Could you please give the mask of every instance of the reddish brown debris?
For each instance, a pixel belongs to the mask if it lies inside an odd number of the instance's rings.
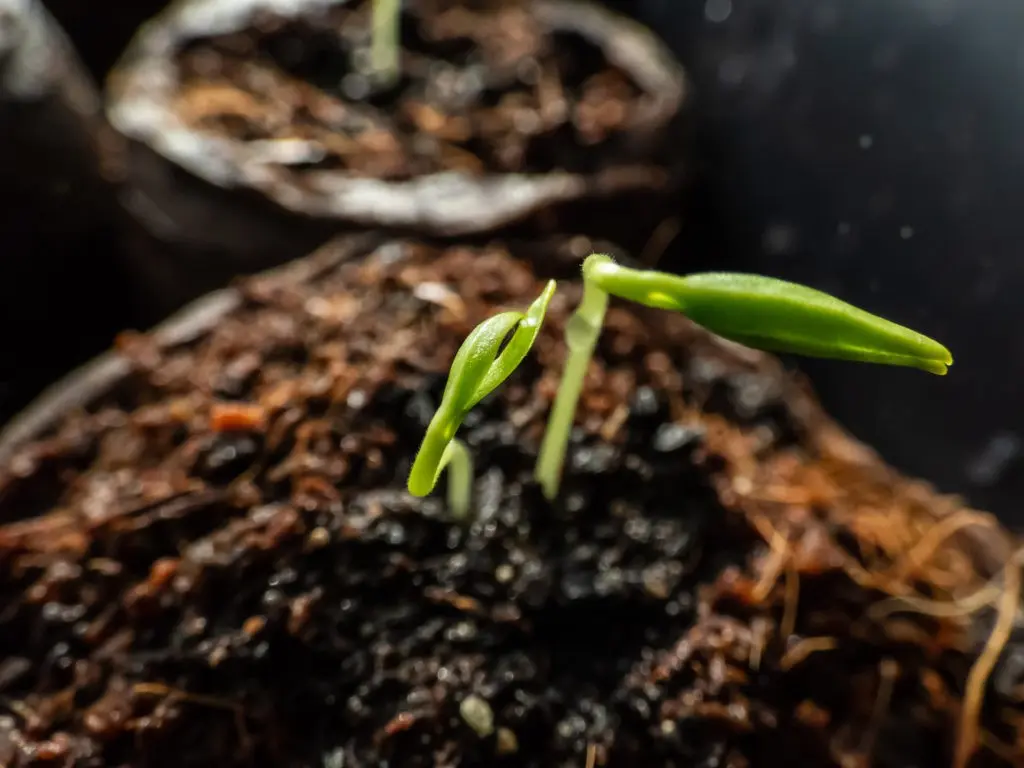
[[[475,523],[465,527],[447,519],[442,495],[421,502],[404,494],[403,482],[457,346],[473,325],[500,308],[525,306],[540,290],[540,278],[500,248],[438,247],[409,243],[383,246],[363,262],[337,265],[337,244],[284,272],[248,281],[242,304],[193,343],[148,346],[122,384],[21,451],[0,473],[0,720],[0,764],[16,766],[283,766],[810,766],[1008,766],[1024,755],[1024,694],[1019,633],[1008,631],[1017,608],[1014,542],[994,521],[893,472],[830,423],[809,396],[768,358],[712,339],[682,319],[614,306],[588,379],[561,499],[548,506],[530,480],[532,464],[564,353],[560,333],[579,289],[563,284],[534,351],[506,387],[468,418],[462,435],[477,456]],[[494,733],[481,737],[459,713],[469,695],[493,717]]]

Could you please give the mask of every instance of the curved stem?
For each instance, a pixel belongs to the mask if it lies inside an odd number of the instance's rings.
[[[446,465],[448,470],[447,483],[447,497],[449,508],[453,517],[459,520],[463,520],[467,517],[471,505],[473,478],[473,464],[471,454],[464,444],[457,439],[452,439],[446,448],[441,463],[443,469]]]
[[[543,440],[535,469],[535,478],[540,484],[545,497],[551,500],[557,497],[567,448],[578,402],[588,368],[601,331],[608,302],[608,294],[587,279],[585,274],[583,296],[579,306],[566,324],[565,337],[568,353],[561,383],[558,390]]]
[[[408,491],[415,496],[424,497],[432,491],[442,470],[445,453],[454,433],[446,414],[438,410],[427,429],[420,448],[416,455],[408,480]]]

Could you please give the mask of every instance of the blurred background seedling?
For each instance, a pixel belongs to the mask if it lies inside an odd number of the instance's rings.
[[[401,41],[400,36],[402,0],[372,0],[372,23],[371,64],[374,76],[380,84],[386,86],[394,84],[399,79],[401,68]]]

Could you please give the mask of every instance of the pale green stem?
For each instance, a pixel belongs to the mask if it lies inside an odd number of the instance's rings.
[[[424,497],[434,489],[442,473],[448,469],[447,499],[453,517],[463,520],[468,514],[472,498],[473,466],[472,457],[464,444],[453,436],[454,432],[447,414],[439,411],[428,427],[422,444],[411,469],[408,481],[408,489],[415,496]]]
[[[473,464],[471,454],[464,444],[456,438],[449,442],[442,459],[442,468],[447,465],[447,498],[450,511],[453,517],[459,520],[464,520],[468,515],[471,506],[473,479]]]
[[[608,301],[608,294],[585,278],[583,295],[580,305],[566,324],[565,339],[568,352],[562,378],[548,422],[535,469],[535,478],[540,484],[545,497],[551,500],[557,497],[568,444],[579,398],[587,371],[602,328]]]
[[[387,83],[392,83],[398,78],[400,71],[400,26],[401,0],[372,0],[372,30],[371,59],[374,73]]]
[[[443,463],[447,447],[454,436],[455,430],[451,426],[452,422],[447,412],[438,411],[429,424],[420,448],[416,455],[408,480],[408,490],[415,496],[424,497],[432,491],[443,468]]]

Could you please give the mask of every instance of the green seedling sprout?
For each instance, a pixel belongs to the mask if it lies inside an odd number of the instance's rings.
[[[590,260],[584,266],[584,279],[610,294],[651,307],[677,311],[721,337],[761,350],[916,368],[944,376],[953,359],[947,348],[922,334],[872,314],[815,289],[777,279],[748,274],[719,272],[692,274],[684,277],[623,267],[606,257]]]
[[[431,420],[409,475],[407,486],[412,495],[423,497],[433,490],[442,472],[448,467],[448,501],[451,513],[457,518],[465,519],[471,505],[473,469],[471,456],[468,450],[456,437],[457,430],[470,410],[505,381],[523,360],[535,341],[556,286],[554,281],[549,281],[543,292],[524,313],[512,311],[500,313],[477,326],[462,344],[452,364],[440,405]]]
[[[733,273],[703,273],[683,277],[647,270],[637,270],[621,266],[604,254],[593,254],[583,264],[584,293],[579,306],[566,325],[565,336],[568,354],[560,388],[557,393],[534,473],[547,499],[557,497],[568,442],[582,385],[602,327],[609,296],[616,296],[650,307],[680,312],[715,334],[740,344],[768,351],[917,368],[943,376],[953,361],[948,349],[932,339],[846,303],[817,290],[773,278]]]
[[[400,74],[400,25],[402,0],[372,0],[372,18],[371,65],[375,75],[387,84],[395,83]]]
[[[605,254],[592,254],[583,263],[583,297],[565,327],[566,363],[535,467],[535,477],[549,501],[557,497],[569,439],[583,383],[601,332],[610,295],[650,307],[679,312],[722,338],[767,351],[916,368],[943,376],[953,361],[948,349],[934,340],[821,292],[798,284],[755,275],[718,272],[681,276],[621,266]],[[525,314],[506,312],[480,324],[466,339],[454,360],[442,402],[429,427],[409,478],[409,492],[422,497],[431,491],[445,467],[450,466],[449,503],[455,516],[464,517],[470,504],[472,469],[470,453],[454,436],[467,412],[509,376],[533,345],[555,287],[553,280]],[[516,332],[499,356],[499,347],[514,327]]]

